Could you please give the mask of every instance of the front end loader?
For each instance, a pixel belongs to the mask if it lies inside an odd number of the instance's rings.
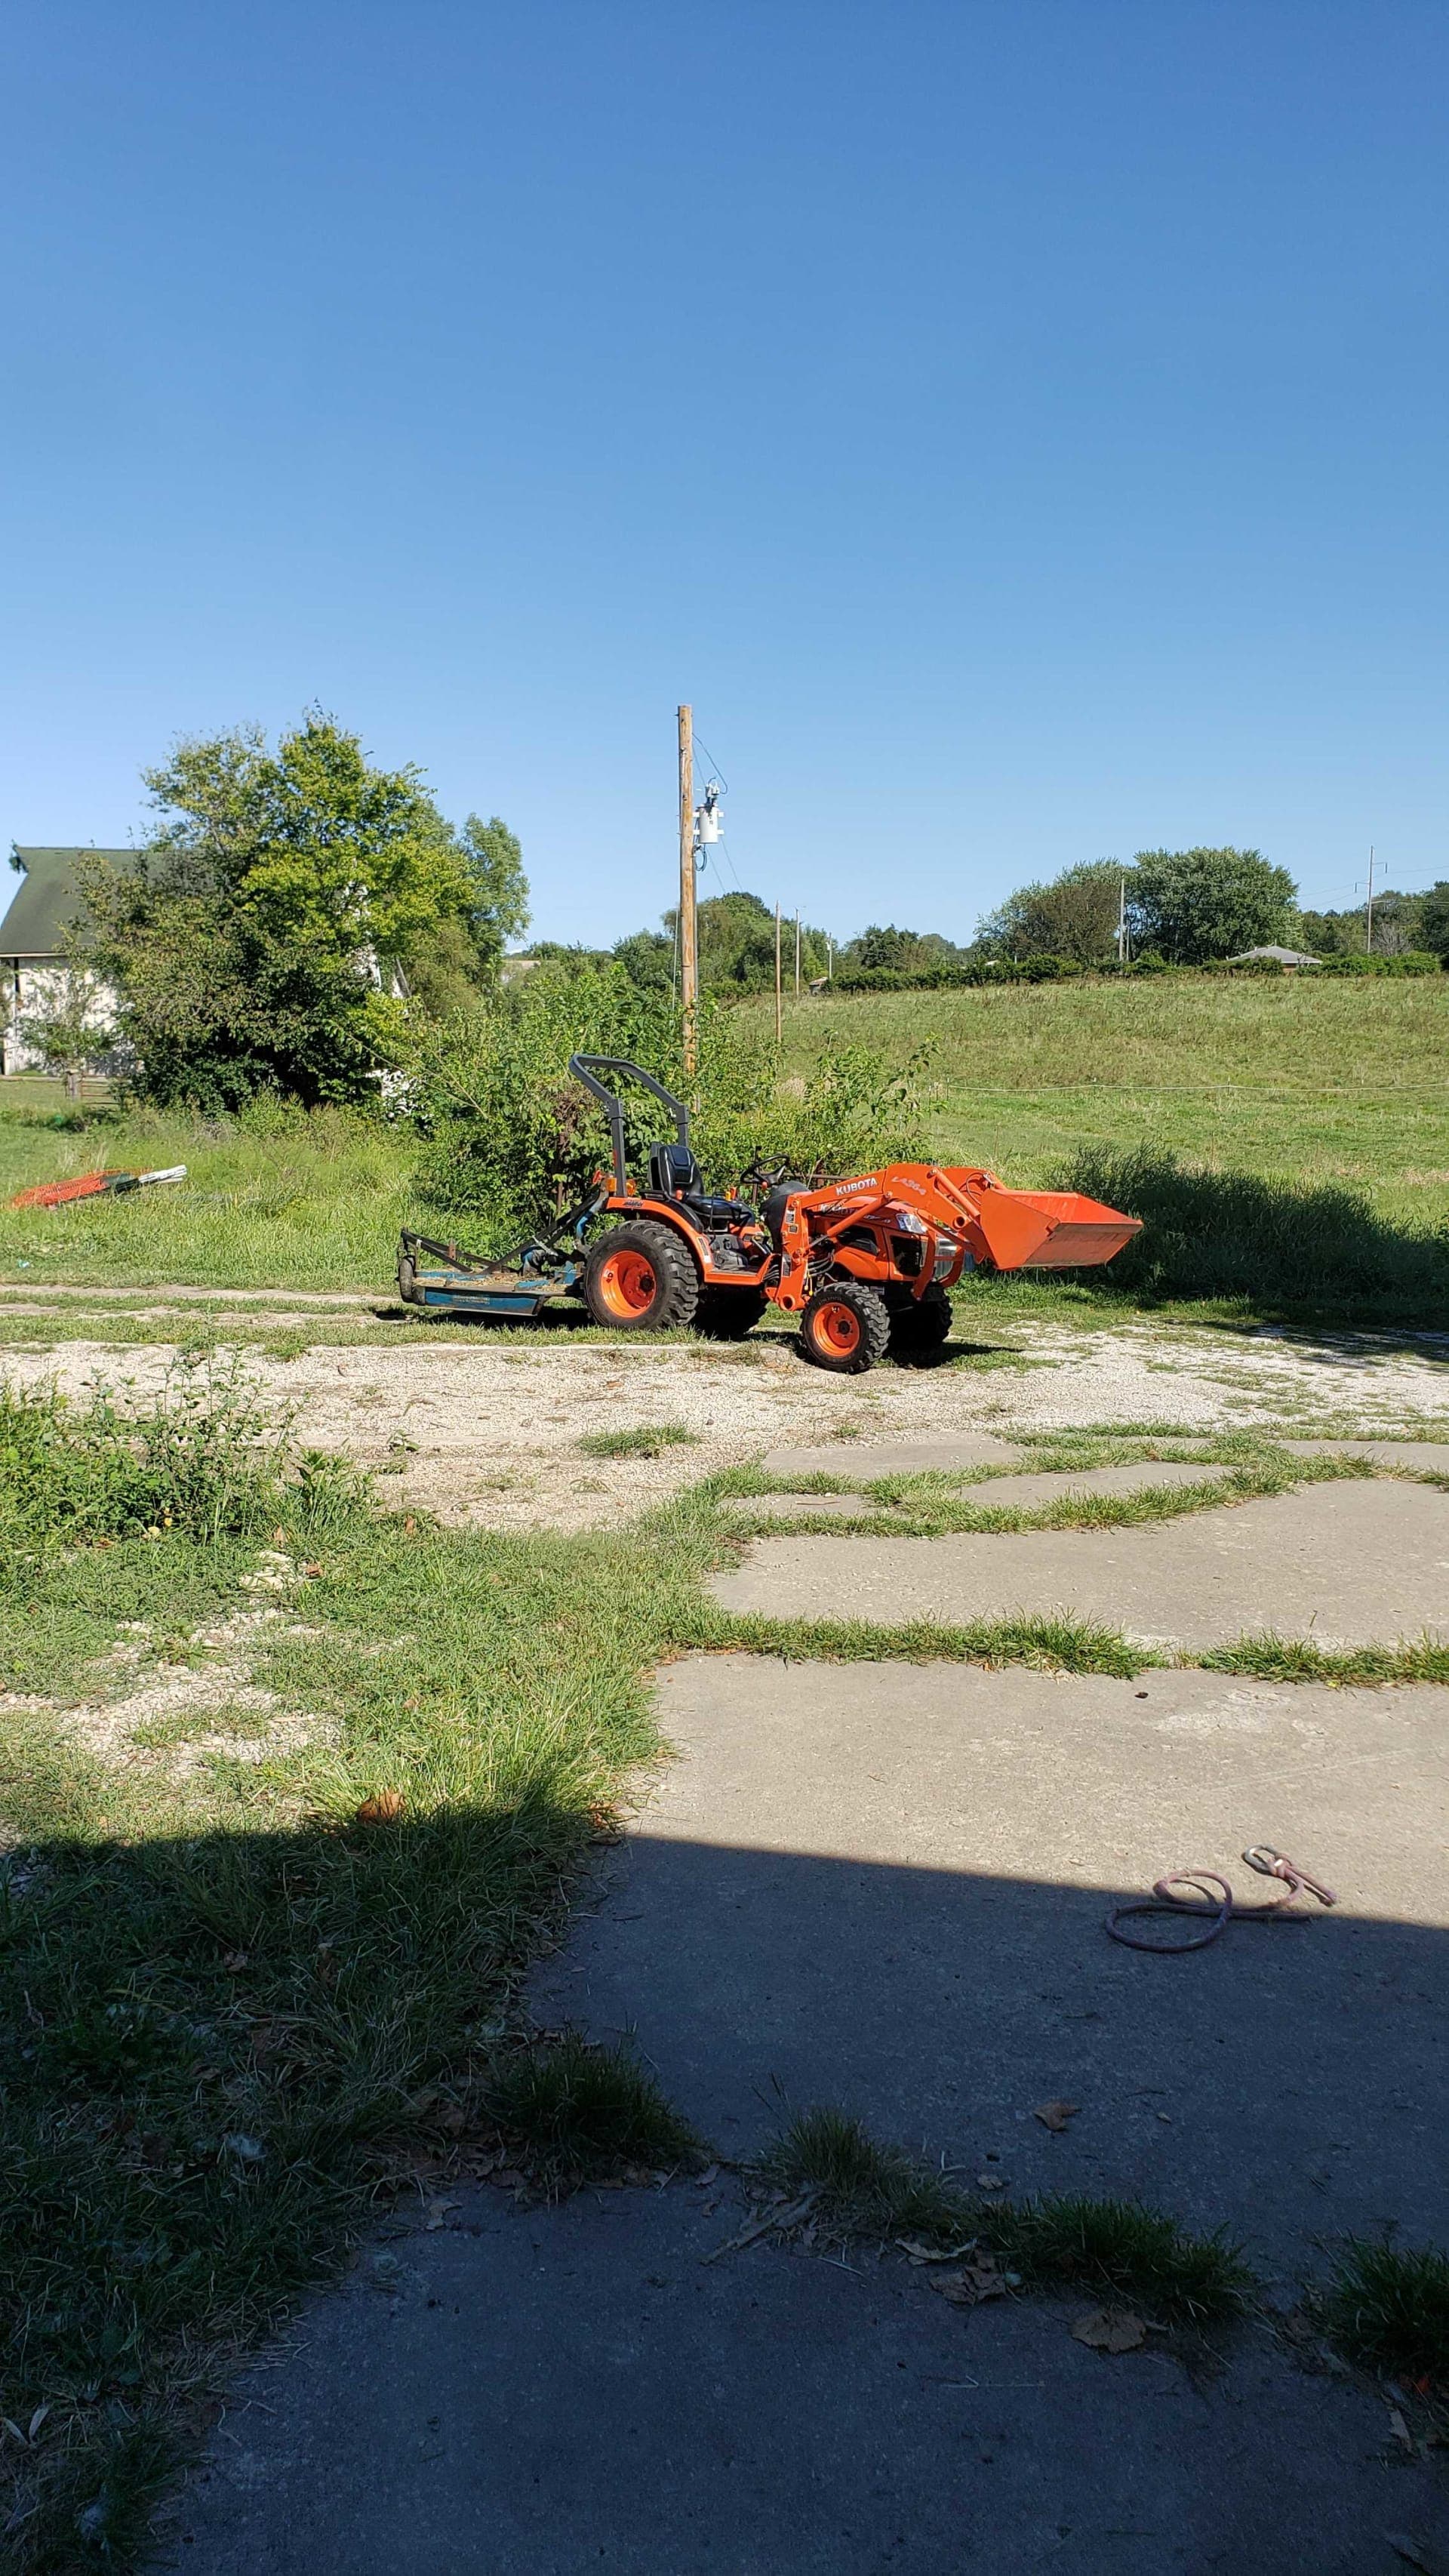
[[[1096,1266],[1112,1258],[1139,1230],[1139,1221],[1079,1194],[1012,1191],[983,1169],[902,1163],[820,1185],[757,1168],[741,1177],[759,1200],[709,1193],[690,1147],[688,1108],[653,1077],[626,1060],[574,1055],[569,1070],[601,1102],[611,1127],[613,1188],[604,1176],[596,1213],[621,1220],[591,1242],[584,1261],[582,1291],[594,1320],[622,1330],[689,1326],[732,1339],[749,1332],[770,1303],[799,1318],[802,1353],[827,1370],[856,1374],[892,1349],[915,1355],[944,1343],[951,1327],[950,1290],[967,1271]],[[646,1148],[647,1174],[632,1184],[628,1175],[623,1103],[604,1076],[635,1079],[671,1113],[675,1137]]]

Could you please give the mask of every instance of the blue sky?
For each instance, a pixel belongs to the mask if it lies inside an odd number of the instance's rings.
[[[254,717],[272,728],[319,700],[388,761],[419,761],[448,813],[501,811],[523,835],[540,933],[603,941],[660,914],[674,869],[674,706],[684,696],[729,781],[729,851],[740,881],[839,932],[886,918],[963,937],[1009,886],[1083,858],[1204,841],[1260,845],[1318,902],[1352,901],[1371,840],[1392,883],[1449,875],[1445,622],[1449,19],[1441,0],[1241,7],[1159,0],[764,0],[752,6],[600,0],[162,5],[10,0],[0,64],[5,226],[0,840],[124,842],[142,820],[138,771],[176,736]]]

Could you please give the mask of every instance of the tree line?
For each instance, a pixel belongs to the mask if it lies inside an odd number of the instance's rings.
[[[82,908],[66,936],[67,986],[24,1023],[46,1059],[67,1071],[99,1053],[97,993],[115,1000],[107,1047],[118,1043],[137,1087],[159,1105],[186,1102],[214,1115],[267,1091],[314,1105],[374,1097],[380,1071],[416,1060],[420,1030],[496,1000],[506,976],[508,948],[529,926],[529,893],[519,840],[499,816],[448,822],[413,765],[390,771],[367,760],[358,737],[315,708],[271,747],[254,726],[178,744],[167,761],[145,773],[152,827],[126,866],[98,858],[81,862]],[[1014,891],[961,946],[939,933],[877,923],[845,941],[804,921],[798,930],[801,980],[857,988],[1107,969],[1118,962],[1120,928],[1136,968],[1209,965],[1256,946],[1282,942],[1349,964],[1367,943],[1363,914],[1300,911],[1292,877],[1255,850],[1205,847],[1084,863]],[[772,988],[776,970],[776,914],[757,894],[731,890],[698,905],[700,985],[719,1000]],[[638,929],[604,951],[539,941],[528,954],[531,971],[605,972],[641,994],[670,998],[678,982],[676,915],[665,912],[660,929]],[[1426,952],[1449,964],[1449,881],[1416,895],[1386,890],[1375,905],[1375,948],[1388,960]],[[793,984],[797,927],[784,924],[784,973]]]

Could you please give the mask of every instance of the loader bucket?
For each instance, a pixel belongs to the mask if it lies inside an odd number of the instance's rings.
[[[1108,1263],[1141,1229],[1141,1222],[1079,1193],[1018,1191],[998,1187],[983,1189],[977,1197],[978,1226],[997,1269],[1088,1267]]]

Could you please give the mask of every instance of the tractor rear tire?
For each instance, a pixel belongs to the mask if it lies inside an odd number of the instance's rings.
[[[934,1281],[919,1300],[913,1297],[893,1307],[890,1313],[890,1344],[892,1352],[912,1358],[925,1355],[941,1348],[950,1336],[952,1313],[948,1292]]]
[[[582,1287],[591,1318],[601,1326],[624,1331],[688,1328],[694,1318],[700,1295],[700,1274],[688,1246],[670,1226],[645,1220],[616,1227],[589,1248]]]
[[[890,1318],[880,1294],[862,1283],[848,1280],[827,1285],[812,1296],[801,1317],[800,1340],[802,1354],[814,1364],[834,1373],[860,1374],[872,1367],[884,1354],[889,1342]]]
[[[743,1339],[760,1322],[770,1302],[763,1291],[747,1288],[722,1290],[710,1288],[701,1293],[695,1317],[695,1328],[702,1335],[713,1339],[731,1341]]]

